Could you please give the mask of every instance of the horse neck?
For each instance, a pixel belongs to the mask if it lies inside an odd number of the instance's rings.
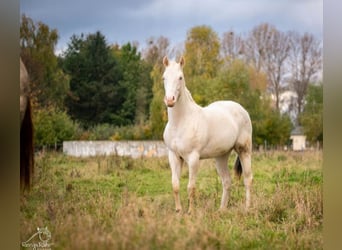
[[[192,114],[200,109],[200,106],[196,104],[191,95],[189,91],[186,87],[185,84],[184,86],[181,90],[179,98],[177,102],[174,107],[170,108],[168,108],[168,119],[170,123],[177,123],[183,121],[185,117],[191,117],[191,113]]]

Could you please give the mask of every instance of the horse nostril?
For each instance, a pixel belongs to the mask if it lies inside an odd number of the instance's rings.
[[[175,105],[176,101],[176,97],[174,96],[165,96],[164,99],[165,104],[169,107],[173,107]]]

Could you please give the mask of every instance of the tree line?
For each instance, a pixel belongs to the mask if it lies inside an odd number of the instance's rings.
[[[172,48],[168,37],[149,38],[142,49],[137,43],[128,42],[122,45],[108,43],[104,34],[99,31],[89,34],[75,34],[71,36],[65,51],[57,56],[54,52],[59,38],[57,29],[52,29],[42,22],[36,22],[22,14],[20,25],[20,55],[26,66],[30,76],[31,86],[31,97],[33,101],[37,145],[58,143],[68,139],[160,139],[167,119],[166,108],[163,103],[164,92],[161,77],[163,71],[162,58],[166,55],[177,58],[181,55],[185,55],[186,63],[184,70],[186,83],[196,102],[203,106],[220,99],[229,99],[241,103],[250,114],[253,125],[253,140],[255,145],[261,145],[266,142],[273,145],[283,145],[288,143],[291,129],[296,125],[303,126],[309,140],[314,142],[323,138],[322,121],[322,82],[318,82],[322,66],[322,42],[310,33],[282,32],[271,24],[265,23],[256,26],[248,33],[244,35],[228,30],[221,39],[212,28],[204,25],[191,28],[188,32],[182,49]],[[282,110],[282,94],[287,91],[295,93],[288,102],[287,110]]]

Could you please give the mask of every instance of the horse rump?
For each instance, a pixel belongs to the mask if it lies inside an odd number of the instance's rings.
[[[33,127],[31,113],[31,107],[30,100],[28,100],[26,109],[24,117],[21,125],[20,132],[20,185],[21,189],[30,189],[32,176],[33,176],[34,162],[34,157],[33,134]]]
[[[242,172],[243,171],[242,168],[241,162],[239,156],[237,156],[234,166],[235,175],[238,177],[239,180],[241,178]]]

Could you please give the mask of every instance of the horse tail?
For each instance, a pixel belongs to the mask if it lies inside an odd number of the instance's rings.
[[[31,108],[30,99],[28,99],[24,117],[21,125],[20,134],[20,183],[21,189],[30,189],[32,176],[33,176],[34,164],[34,156],[33,133],[33,126],[31,112]]]
[[[236,175],[240,180],[242,173],[242,170],[243,172],[241,162],[239,156],[237,156],[234,166],[234,170]]]

